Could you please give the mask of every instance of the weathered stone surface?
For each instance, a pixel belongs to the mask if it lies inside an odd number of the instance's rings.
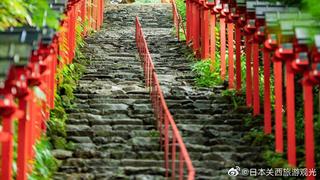
[[[52,150],[52,154],[55,158],[60,159],[64,159],[72,157],[72,153],[73,155],[72,151],[70,151],[59,149],[54,149],[56,150]]]

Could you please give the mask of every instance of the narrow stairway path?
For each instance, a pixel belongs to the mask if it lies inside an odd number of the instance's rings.
[[[185,57],[185,53],[188,49],[184,42],[178,42],[173,33],[171,28],[151,28],[147,27],[143,29],[145,33],[150,52],[152,55],[158,77],[164,93],[169,108],[176,122],[185,142],[196,170],[196,179],[203,180],[210,180],[215,179],[219,180],[232,178],[228,174],[228,170],[233,167],[238,166],[242,168],[253,168],[258,169],[267,167],[263,162],[261,158],[261,147],[257,147],[251,146],[251,142],[246,142],[243,137],[248,132],[244,127],[244,118],[252,115],[248,109],[236,110],[230,98],[224,97],[221,92],[225,89],[223,86],[217,86],[213,88],[197,88],[195,85],[195,75],[192,71],[192,62]],[[251,177],[241,177],[248,180]]]
[[[60,157],[62,164],[54,179],[104,179],[108,180],[119,179],[148,180],[159,180],[164,179],[163,156],[159,146],[159,134],[155,129],[155,122],[151,108],[150,98],[147,90],[144,86],[144,82],[140,60],[135,57],[137,53],[134,36],[135,32],[134,20],[135,16],[139,16],[155,65],[169,108],[172,113],[185,142],[196,170],[196,179],[202,180],[223,179],[230,179],[227,173],[230,168],[237,165],[243,168],[256,168],[265,167],[258,154],[260,147],[251,147],[249,143],[242,139],[246,131],[243,127],[243,118],[249,115],[249,112],[239,112],[234,110],[232,103],[229,99],[222,96],[223,87],[207,88],[195,88],[194,75],[191,70],[191,64],[184,55],[186,48],[184,44],[177,41],[172,32],[172,14],[170,4],[156,4],[140,5],[133,4],[129,5],[108,5],[106,9],[104,28],[86,40],[88,44],[85,50],[85,55],[90,61],[87,71],[80,81],[76,93],[76,108],[68,111],[69,118],[67,127],[68,139],[76,144],[77,149],[66,156]]]
[[[150,4],[146,5],[107,5],[104,26],[102,30],[86,40],[87,44],[84,54],[90,61],[87,71],[81,79],[76,90],[75,109],[68,110],[67,132],[68,140],[73,142],[76,146],[75,151],[60,157],[62,164],[54,179],[86,179],[106,179],[159,180],[164,179],[163,156],[159,146],[159,134],[155,128],[155,122],[151,106],[149,94],[144,85],[144,79],[140,62],[136,57],[137,52],[135,41],[135,16],[141,17],[143,27],[171,28],[171,8],[169,4]]]

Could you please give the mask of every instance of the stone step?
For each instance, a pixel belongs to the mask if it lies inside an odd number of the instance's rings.
[[[135,93],[122,95],[112,94],[108,96],[107,95],[99,94],[94,94],[82,93],[76,92],[75,97],[78,98],[82,99],[95,98],[100,98],[104,99],[107,96],[106,100],[111,99],[109,98],[116,99],[134,99],[150,99],[150,98],[149,94],[143,93],[144,94],[139,94]]]

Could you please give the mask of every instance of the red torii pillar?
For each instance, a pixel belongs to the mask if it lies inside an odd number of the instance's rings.
[[[207,6],[203,5],[203,7],[200,7],[201,11],[201,59],[205,59],[209,58],[209,40],[210,42],[209,35],[209,10]]]

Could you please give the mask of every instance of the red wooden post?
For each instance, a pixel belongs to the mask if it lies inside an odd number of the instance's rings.
[[[27,109],[26,113],[27,112],[29,112],[29,120],[28,118],[29,124],[29,132],[27,135],[29,140],[28,141],[28,145],[27,143],[28,149],[27,147],[28,160],[30,160],[32,159],[34,154],[33,151],[33,145],[35,142],[35,132],[36,130],[35,125],[38,117],[36,105],[36,101],[35,98],[32,93],[30,93],[29,98]],[[30,169],[32,168],[28,167],[28,171],[32,170]]]
[[[87,20],[89,31],[93,30],[92,29],[92,18],[91,14],[92,12],[91,7],[92,9],[92,5],[91,1],[93,0],[87,0],[86,6],[87,4],[86,8],[87,6],[87,12],[86,10],[87,14],[87,19],[86,17]]]
[[[190,29],[191,25],[190,20],[191,22],[190,14],[191,16],[190,7],[191,9],[190,4],[191,4],[190,0],[186,0],[186,42],[188,43],[190,40]]]
[[[271,110],[270,91],[270,55],[267,49],[264,48],[263,54],[264,66],[264,130],[265,134],[270,134],[272,129],[271,124]]]
[[[2,157],[1,170],[1,176],[0,178],[4,180],[8,180],[12,179],[12,172],[13,154],[13,134],[12,117],[10,116],[3,116],[2,119],[3,130],[1,130],[5,133],[7,133],[8,137],[3,143],[2,141],[2,154],[1,159]]]
[[[282,106],[282,62],[280,61],[275,61],[274,63],[274,67],[275,87],[275,146],[276,152],[281,153],[283,152],[283,125],[282,121],[283,117]]]
[[[30,119],[29,114],[25,114],[20,120],[19,118],[18,129],[18,150],[17,169],[17,180],[27,180],[28,157],[28,146],[30,141],[29,137],[30,131]],[[28,110],[30,105],[29,102],[30,102],[29,97],[24,97],[19,100],[19,109],[23,111],[24,112],[29,112]]]
[[[194,14],[193,19],[194,25],[193,29],[194,28],[193,46],[194,52],[196,52],[197,57],[199,58],[200,42],[199,43],[200,37],[200,18],[199,7],[196,3],[194,6]]]
[[[209,58],[209,31],[209,9],[207,7],[203,7],[200,9],[202,9],[201,28],[201,57],[202,59],[206,59]]]
[[[256,42],[254,42],[252,47],[253,61],[253,115],[259,115],[260,113],[260,103],[259,86],[259,44]]]
[[[228,49],[229,53],[228,60],[228,68],[229,84],[229,88],[232,89],[234,88],[234,57],[233,40],[234,40],[233,35],[234,37],[233,31],[234,27],[233,23],[228,23]]]
[[[216,21],[216,17],[214,13],[210,13],[210,17],[209,21],[210,27],[210,49],[211,65],[211,71],[213,71],[214,66],[215,62],[215,58],[216,44],[216,36],[215,31]]]
[[[97,10],[96,15],[96,29],[99,30],[100,30],[100,21],[101,7],[101,3],[100,5],[101,1],[102,0],[98,0],[96,1],[97,5],[96,10]]]
[[[81,17],[82,21],[81,22],[83,26],[83,35],[85,36],[87,32],[87,25],[84,24],[87,23],[87,13],[86,0],[82,0],[81,5]]]
[[[314,156],[314,139],[313,110],[313,86],[307,82],[305,82],[307,81],[303,82],[303,92],[304,102],[305,130],[305,145],[306,167],[307,169],[311,169],[315,167]],[[304,79],[307,79],[308,77],[309,72],[308,71],[304,73]],[[315,177],[313,176],[308,176],[307,178],[308,180],[315,179]]]
[[[104,0],[100,0],[100,7],[101,5],[100,10],[101,8],[100,15],[100,26],[99,24],[100,30],[103,24],[104,9]]]
[[[197,8],[195,2],[192,2],[192,18],[191,16],[192,22],[192,26],[190,27],[191,29],[192,46],[193,52],[197,51],[196,50],[195,46],[196,36],[196,23],[197,25],[196,20],[197,22],[196,12]]]
[[[99,13],[98,8],[98,0],[93,0],[93,14],[94,20],[93,24],[94,22],[93,26],[96,31],[97,29],[97,23],[98,11]]]
[[[246,36],[245,38],[246,50],[246,103],[248,107],[251,107],[252,105],[252,82],[251,65],[251,59],[252,51],[251,53],[252,47],[252,40],[250,36]]]
[[[221,45],[220,49],[221,57],[220,56],[221,60],[221,76],[222,80],[225,80],[226,72],[226,56],[225,58],[226,54],[226,28],[225,19],[224,17],[220,17],[220,42],[221,40],[220,47]]]
[[[188,1],[190,1],[189,4],[189,26],[188,24],[189,30],[189,39],[188,43],[192,42],[193,44],[194,40],[194,32],[193,34],[194,28],[193,30],[194,24],[194,2],[190,0]]]
[[[296,140],[295,135],[296,137],[295,128],[295,96],[294,77],[294,73],[291,65],[291,61],[287,60],[286,63],[286,95],[287,115],[287,148],[288,154],[287,152],[288,163],[293,166],[296,166]]]
[[[77,19],[76,14],[76,5],[73,5],[70,10],[71,12],[69,18],[70,16],[70,24],[69,28],[70,34],[69,33],[70,37],[69,36],[70,40],[70,45],[69,54],[70,52],[69,57],[69,63],[72,63],[73,59],[75,55],[76,38],[76,17]]]
[[[241,79],[242,78],[241,75],[241,29],[238,27],[235,28],[235,33],[236,49],[236,89],[239,93],[240,92],[242,84]]]

